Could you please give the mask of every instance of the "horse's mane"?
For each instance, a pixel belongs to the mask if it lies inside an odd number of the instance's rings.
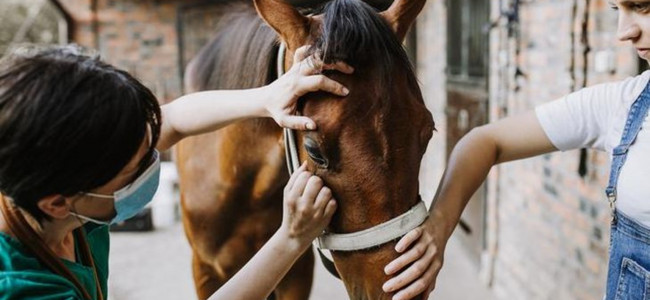
[[[260,19],[251,3],[232,3],[224,4],[224,10],[228,11],[219,21],[215,29],[216,35],[209,41],[191,61],[186,71],[186,88],[192,91],[197,91],[211,89],[241,89],[259,87],[269,83],[274,79],[277,48],[277,34]]]
[[[356,68],[371,68],[385,82],[380,82],[381,86],[387,88],[391,87],[391,80],[395,75],[396,68],[403,68],[406,72],[408,81],[412,88],[418,88],[417,82],[412,65],[401,43],[385,20],[379,16],[376,9],[360,0],[333,0],[326,4],[322,10],[324,20],[321,35],[313,45],[312,52],[319,53],[325,62],[329,63],[339,60],[343,61]]]
[[[186,73],[188,89],[194,91],[210,89],[237,89],[258,87],[269,83],[274,79],[277,47],[277,35],[258,16],[251,3],[234,1],[223,5],[230,11],[221,18],[216,29],[216,35],[197,55],[189,65]],[[374,74],[380,75],[374,80],[380,80],[376,85],[386,90],[391,88],[391,80],[395,75],[396,68],[405,69],[408,82],[412,89],[419,89],[412,65],[402,45],[384,19],[379,16],[376,9],[360,0],[334,0],[309,12],[323,14],[322,33],[313,44],[311,51],[319,54],[328,63],[341,60],[358,69],[372,68]],[[379,94],[387,95],[386,91]]]

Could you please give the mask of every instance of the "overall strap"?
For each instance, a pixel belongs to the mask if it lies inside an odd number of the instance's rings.
[[[617,185],[621,170],[626,160],[629,149],[636,139],[650,108],[650,84],[648,84],[640,95],[631,106],[625,125],[620,143],[620,144],[612,150],[612,161],[608,186],[606,189],[606,193],[610,206],[613,218],[615,218],[615,204],[617,197]]]
[[[86,300],[93,300],[91,296],[74,274],[69,270],[52,250],[47,246],[36,232],[28,223],[20,211],[2,195],[0,195],[0,211],[4,218],[9,229],[23,246],[37,258],[40,262],[54,273],[67,279],[73,284]],[[99,282],[93,258],[87,243],[83,229],[79,228],[74,230],[76,241],[81,247],[80,255],[83,264],[92,268],[97,290],[97,299],[103,300],[103,296]]]

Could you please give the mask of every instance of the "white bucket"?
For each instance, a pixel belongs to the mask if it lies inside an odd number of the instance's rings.
[[[179,219],[179,204],[180,195],[178,187],[178,176],[175,164],[172,162],[161,162],[160,184],[151,204],[152,210],[152,220],[155,228],[162,228],[170,226],[176,223]]]

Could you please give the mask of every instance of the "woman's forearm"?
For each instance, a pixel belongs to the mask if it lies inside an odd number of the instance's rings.
[[[534,112],[530,111],[524,114],[503,119],[497,122],[480,127],[474,129],[460,140],[450,155],[449,162],[439,186],[431,210],[432,217],[429,218],[429,224],[436,227],[441,226],[447,238],[451,235],[460,218],[461,214],[471,197],[485,180],[493,165],[501,163],[535,156],[557,150],[548,138],[542,128]]]
[[[230,280],[209,298],[211,300],[219,300],[223,299],[232,300],[262,300],[267,298],[298,258],[303,254],[310,244],[302,242],[290,238],[281,229],[272,236],[272,237],[252,259]]]
[[[336,202],[332,197],[331,190],[324,186],[323,180],[306,171],[306,163],[302,164],[291,176],[285,188],[283,204],[283,218],[280,227],[271,238],[236,275],[209,298],[211,300],[223,299],[234,300],[262,300],[267,298],[277,285],[303,253],[308,249],[314,239],[321,234],[329,222],[336,208]]]
[[[263,88],[243,90],[225,90],[197,92],[183,96],[168,104],[161,106],[162,114],[162,123],[161,136],[157,149],[164,150],[170,147],[185,137],[205,133],[216,130],[236,121],[253,117],[266,117],[267,113],[264,105],[265,97]]]
[[[444,173],[439,186],[431,208],[431,217],[427,220],[435,224],[429,224],[442,230],[446,239],[451,235],[458,222],[463,211],[469,200],[486,178],[491,168],[497,161],[498,153],[496,143],[484,134],[480,128],[472,131],[462,138],[454,148],[450,156],[447,168]]]
[[[321,70],[334,70],[350,75],[354,70],[349,66],[341,62],[330,65],[321,65],[316,69],[313,58],[309,60],[302,56],[307,53],[307,47],[302,47],[295,52],[294,65],[282,76],[270,84],[263,87],[244,90],[224,90],[206,91],[189,94],[161,107],[162,113],[162,127],[159,141],[156,146],[160,150],[166,150],[185,137],[205,133],[216,130],[238,120],[255,117],[272,117],[280,126],[300,130],[312,130],[316,128],[316,124],[309,118],[302,116],[294,116],[298,99],[306,93],[320,91],[328,92],[342,97],[348,95],[349,91],[339,83],[321,74]]]

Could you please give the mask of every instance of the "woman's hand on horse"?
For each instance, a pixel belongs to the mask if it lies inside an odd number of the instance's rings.
[[[395,249],[401,255],[386,266],[384,270],[387,275],[397,275],[384,283],[382,288],[386,292],[395,292],[392,300],[401,300],[410,299],[420,294],[429,295],[433,290],[435,286],[437,276],[443,264],[443,258],[446,241],[442,232],[437,231],[435,226],[431,226],[432,222],[425,222],[424,224],[408,233],[396,244]]]
[[[332,216],[336,208],[336,201],[332,198],[332,194],[330,189],[324,186],[323,180],[306,170],[306,163],[304,163],[291,177],[284,190],[284,209],[282,225],[280,230],[284,230],[289,239],[297,241],[301,247],[307,247],[317,237],[318,237],[329,223]]]
[[[316,125],[314,121],[304,116],[295,116],[298,98],[309,92],[324,91],[340,96],[347,96],[349,92],[348,89],[339,83],[321,74],[322,70],[335,70],[347,74],[353,73],[353,68],[342,62],[338,62],[334,64],[324,64],[316,55],[308,56],[307,53],[308,46],[304,46],[296,50],[294,57],[294,64],[285,74],[269,85],[265,94],[271,98],[267,103],[266,109],[268,113],[280,126],[301,130],[312,130],[316,129]]]

